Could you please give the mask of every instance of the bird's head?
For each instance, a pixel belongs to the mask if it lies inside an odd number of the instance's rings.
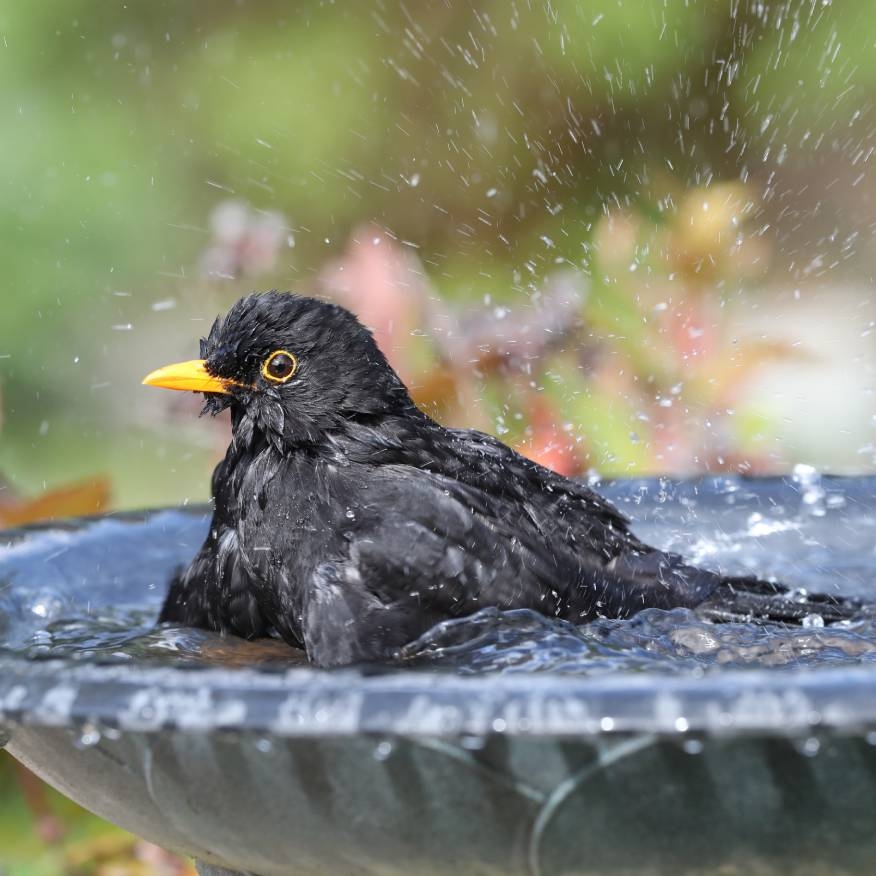
[[[371,336],[350,311],[336,305],[290,293],[271,292],[251,294],[237,302],[224,317],[217,317],[208,336],[200,341],[200,359],[163,367],[146,376],[143,384],[206,393],[205,413],[215,414],[230,406],[236,441],[249,442],[254,434],[260,434],[277,447],[320,442],[329,432],[346,428],[352,423],[404,412],[413,407],[409,395]]]

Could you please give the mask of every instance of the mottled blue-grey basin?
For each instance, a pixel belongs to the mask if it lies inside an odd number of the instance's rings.
[[[284,645],[250,646],[186,631],[149,632],[171,571],[195,551],[207,524],[202,510],[157,512],[39,528],[0,536],[0,734],[12,754],[64,793],[97,813],[155,842],[211,865],[254,874],[514,873],[661,874],[874,873],[876,864],[876,636],[869,618],[848,627],[766,632],[708,626],[689,613],[651,613],[637,620],[599,624],[584,631],[525,616],[481,618],[476,648],[460,644],[459,630],[440,631],[408,668],[385,671],[311,671]],[[676,485],[648,480],[609,485],[604,490],[634,517],[643,536],[729,570],[779,574],[791,585],[876,596],[876,483],[869,479],[819,479],[804,471],[786,480],[713,479]]]

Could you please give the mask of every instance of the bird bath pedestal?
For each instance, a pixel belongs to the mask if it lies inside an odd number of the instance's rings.
[[[696,672],[606,672],[589,676],[548,672],[465,676],[453,672],[316,670],[301,666],[264,668],[172,665],[103,653],[77,660],[73,653],[37,659],[33,645],[48,619],[138,604],[154,615],[171,571],[195,551],[207,525],[202,513],[167,511],[22,531],[0,541],[0,738],[9,752],[56,788],[91,810],[168,849],[195,857],[204,876],[315,874],[742,874],[873,873],[876,868],[876,666],[869,665],[721,669]],[[656,532],[690,532],[693,510],[700,525],[725,532],[784,501],[800,512],[802,486],[791,482],[715,480],[671,488],[657,482],[617,485],[609,493]],[[824,486],[825,512],[790,533],[807,543],[812,532],[830,570],[830,552],[853,532],[876,526],[876,490],[872,481],[859,479]]]

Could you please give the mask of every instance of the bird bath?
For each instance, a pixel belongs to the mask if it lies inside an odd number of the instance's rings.
[[[198,859],[203,873],[299,874],[484,873],[597,874],[872,873],[876,851],[876,625],[868,616],[848,626],[821,628],[815,615],[802,630],[709,625],[688,611],[650,611],[627,621],[601,621],[581,630],[521,611],[448,624],[411,649],[405,669],[315,671],[281,643],[246,643],[189,630],[151,630],[172,571],[192,556],[207,529],[204,509],[160,511],[43,526],[0,536],[0,740],[15,757],[81,805],[155,842]],[[874,599],[876,479],[821,479],[802,467],[792,479],[710,478],[691,482],[628,481],[602,488],[634,521],[644,539],[729,572],[773,574],[792,586]]]

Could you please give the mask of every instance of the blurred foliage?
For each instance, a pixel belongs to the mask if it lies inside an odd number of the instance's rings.
[[[686,192],[737,180],[747,189],[746,236],[778,252],[771,276],[737,269],[732,255],[672,294],[715,297],[706,318],[726,324],[725,305],[766,287],[784,272],[796,284],[844,261],[869,258],[855,243],[862,215],[871,219],[866,138],[872,129],[873,19],[864,0],[846,3],[660,2],[453,2],[412,6],[392,0],[368,0],[359,4],[254,2],[122,4],[68,1],[7,5],[0,11],[3,196],[0,229],[6,289],[0,365],[5,419],[0,467],[25,493],[56,484],[66,475],[109,474],[123,506],[203,496],[214,441],[195,425],[172,436],[160,402],[147,399],[136,380],[158,360],[188,351],[214,314],[254,285],[310,291],[325,262],[337,258],[357,229],[371,222],[415,251],[433,294],[455,306],[462,322],[498,304],[525,307],[559,269],[574,270],[592,283],[583,314],[603,355],[635,360],[640,382],[671,378],[655,354],[639,355],[649,330],[633,303],[678,274],[652,257],[661,235],[685,224]],[[580,462],[605,471],[690,470],[749,455],[748,408],[722,426],[718,451],[693,462],[630,440],[640,394],[604,385],[568,358],[552,372],[556,399],[579,399],[574,406],[539,414],[572,424]],[[273,268],[259,273],[203,273],[211,211],[230,198],[287,218]],[[478,426],[496,429],[504,390],[486,379],[468,392]],[[698,213],[682,246],[706,247],[691,265],[709,262],[709,223]],[[625,223],[637,229],[633,252],[607,238]],[[710,377],[685,388],[689,411],[715,405],[696,396]],[[606,247],[619,247],[631,264],[612,263]],[[814,172],[830,186],[802,185],[800,177]],[[787,466],[794,448],[771,464]]]
[[[869,285],[876,265],[873,154],[876,19],[867,0],[728,0],[488,0],[414,4],[400,0],[122,3],[54,0],[0,6],[0,168],[0,250],[5,273],[0,343],[0,518],[8,523],[113,505],[124,507],[206,498],[210,468],[226,440],[224,431],[195,418],[198,403],[143,390],[138,379],[159,364],[191,355],[217,312],[247,290],[274,286],[331,296],[362,314],[422,404],[450,423],[485,428],[560,471],[613,473],[783,470],[796,460],[859,470],[873,465]],[[29,861],[24,810],[1,763],[0,836],[16,837],[18,862]],[[63,872],[63,856],[52,850],[14,874]]]
[[[6,487],[0,495],[0,527],[16,527],[49,519],[90,515],[99,513],[108,509],[110,502],[110,485],[105,478],[96,478],[87,482],[70,484],[43,493],[32,499],[17,498],[10,488]]]
[[[7,755],[0,754],[0,872],[6,876],[196,876],[193,866],[92,816],[61,795],[41,783]]]

